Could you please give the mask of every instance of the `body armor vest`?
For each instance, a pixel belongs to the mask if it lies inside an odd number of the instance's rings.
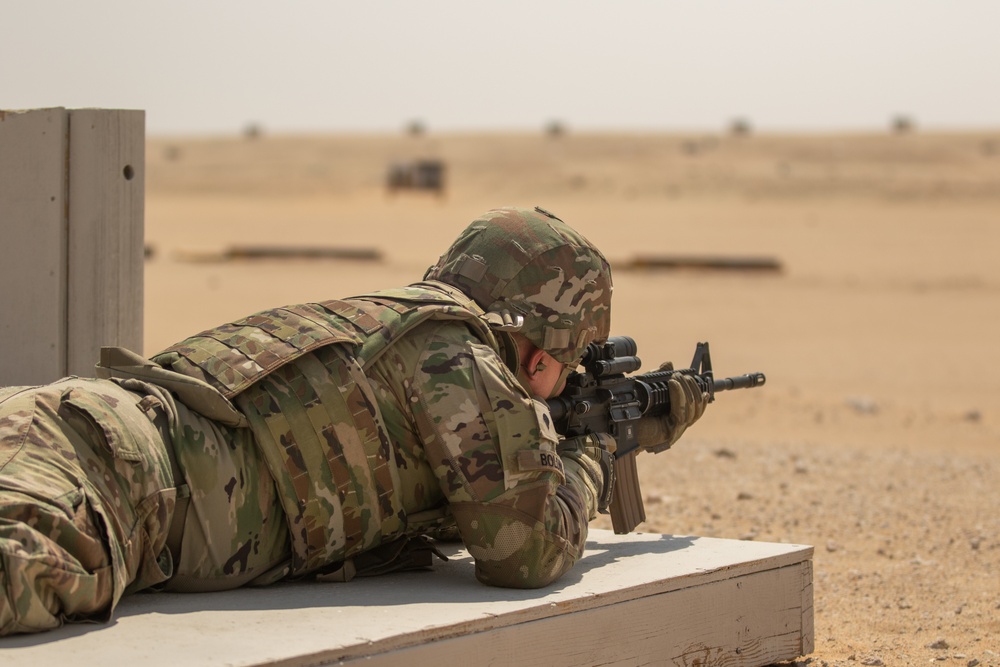
[[[406,517],[397,497],[398,473],[393,447],[386,434],[374,394],[364,374],[365,367],[383,354],[399,337],[426,320],[461,319],[481,341],[498,350],[498,343],[480,308],[457,289],[441,283],[429,282],[348,299],[296,305],[264,311],[198,334],[156,355],[152,360],[163,367],[207,383],[236,404],[248,421],[277,485],[292,536],[292,574],[303,574],[332,562],[346,559],[400,535],[406,527]]]

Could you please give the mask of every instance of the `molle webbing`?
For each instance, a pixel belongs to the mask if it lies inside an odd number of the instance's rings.
[[[405,527],[405,515],[395,492],[399,482],[394,455],[382,424],[375,398],[356,360],[344,346],[327,346],[295,359],[271,373],[233,399],[248,419],[279,488],[292,540],[292,573],[305,573],[330,562],[351,557],[400,534]]]
[[[346,302],[333,300],[320,303],[301,304],[263,311],[238,321],[205,331],[161,352],[153,360],[176,371],[205,381],[219,389],[227,398],[231,398],[281,366],[320,347],[338,343],[361,344],[367,336],[384,327],[377,319]]]
[[[357,356],[366,367],[380,357],[402,334],[427,320],[463,320],[484,343],[495,349],[498,345],[483,312],[476,303],[452,286],[432,281],[428,281],[401,288],[387,290],[348,299],[348,303],[374,316],[386,326],[369,334]]]
[[[337,301],[296,305],[270,310],[198,334],[160,353],[152,360],[169,369],[205,381],[233,400],[247,419],[276,482],[290,530],[293,556],[292,573],[303,574],[336,560],[343,560],[399,535],[406,529],[406,518],[397,498],[398,473],[392,447],[383,428],[376,399],[362,371],[407,331],[429,319],[462,319],[485,343],[498,346],[479,309],[446,286],[430,283]]]

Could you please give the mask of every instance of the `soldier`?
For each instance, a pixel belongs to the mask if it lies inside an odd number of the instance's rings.
[[[485,584],[527,588],[545,586],[566,572],[583,553],[588,523],[608,501],[613,477],[613,439],[603,434],[560,441],[543,400],[559,393],[589,342],[606,339],[610,329],[611,271],[603,255],[582,236],[553,215],[539,209],[493,209],[472,223],[418,284],[357,297],[273,309],[200,333],[146,360],[122,348],[104,348],[96,379],[67,378],[47,386],[0,389],[0,610],[0,634],[41,631],[71,620],[109,618],[122,594],[145,589],[204,591],[266,584],[293,576],[333,580],[429,565],[434,547],[427,537],[460,537],[475,560],[476,577]],[[671,379],[672,413],[657,424],[658,443],[675,441],[704,411],[705,399],[689,376]]]

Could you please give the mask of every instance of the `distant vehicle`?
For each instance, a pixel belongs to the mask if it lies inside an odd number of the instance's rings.
[[[422,159],[409,162],[395,162],[390,165],[387,173],[386,184],[389,193],[393,194],[398,190],[410,189],[415,190],[428,190],[443,196],[445,187],[445,166],[443,161],[434,159]]]

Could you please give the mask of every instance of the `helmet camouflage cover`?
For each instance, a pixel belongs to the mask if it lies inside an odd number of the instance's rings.
[[[605,258],[586,238],[544,209],[501,208],[488,211],[470,224],[451,247],[425,275],[425,279],[441,281],[459,288],[488,312],[523,316],[525,322],[519,332],[560,362],[573,364],[578,362],[589,342],[607,340],[610,328],[612,283],[610,267]]]

